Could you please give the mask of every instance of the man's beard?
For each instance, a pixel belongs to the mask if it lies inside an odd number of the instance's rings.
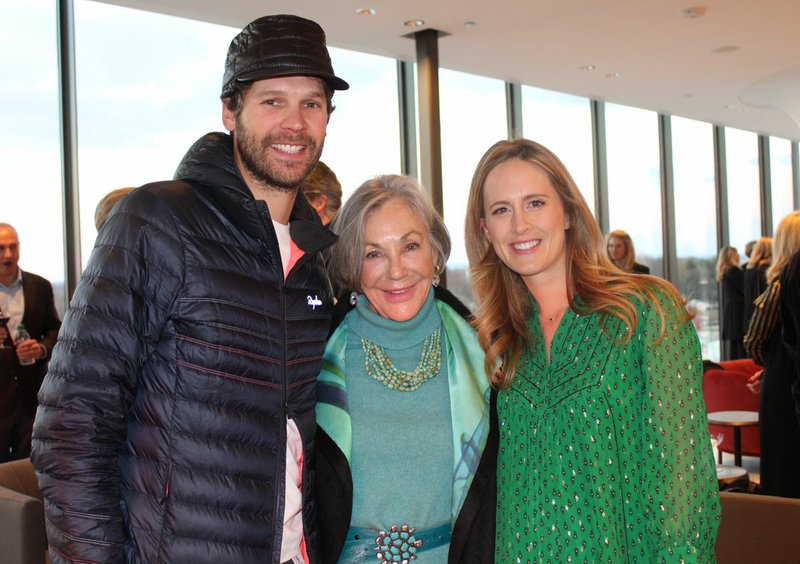
[[[256,180],[278,190],[287,191],[296,191],[314,167],[319,159],[322,149],[322,143],[318,148],[315,141],[309,137],[305,136],[289,139],[277,139],[270,137],[258,138],[239,122],[234,137],[242,164],[249,174],[253,176]],[[285,142],[300,143],[304,144],[307,160],[304,165],[298,161],[294,167],[285,167],[284,163],[276,161],[270,162],[268,156],[272,144]]]

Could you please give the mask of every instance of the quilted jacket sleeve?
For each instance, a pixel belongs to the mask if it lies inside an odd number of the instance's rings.
[[[131,194],[100,232],[90,259],[65,318],[39,398],[40,402],[34,429],[32,458],[45,501],[50,558],[54,562],[74,561],[111,563],[124,561],[123,511],[120,499],[117,454],[126,439],[128,413],[136,397],[138,376],[166,327],[169,314],[181,286],[183,257],[180,239],[167,206],[144,188]]]

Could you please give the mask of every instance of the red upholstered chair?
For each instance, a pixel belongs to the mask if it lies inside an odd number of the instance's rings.
[[[703,391],[707,412],[726,411],[759,411],[759,397],[751,392],[746,385],[749,378],[761,368],[750,359],[740,359],[717,363],[721,368],[710,367],[705,370],[703,384]],[[760,456],[758,426],[746,427],[741,430],[742,454],[748,456]],[[734,441],[732,428],[714,425],[710,425],[709,429],[712,436],[722,433],[724,438],[720,447],[721,452],[733,453]]]

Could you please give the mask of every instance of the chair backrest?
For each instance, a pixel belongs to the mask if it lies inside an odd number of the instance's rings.
[[[800,562],[795,525],[800,522],[800,500],[794,499],[746,493],[720,492],[722,518],[715,550],[718,564],[726,564],[766,562]]]
[[[721,368],[709,368],[704,372],[703,385],[703,393],[707,412],[726,411],[759,411],[759,397],[751,392],[747,387],[747,382],[757,368],[751,359],[732,361],[724,361]],[[742,453],[748,456],[759,456],[760,452],[759,428],[755,426],[741,429]],[[732,428],[714,425],[709,425],[709,430],[713,436],[721,432],[724,438],[720,449],[726,452],[733,452],[734,445],[733,432]]]
[[[41,493],[38,488],[34,469],[29,458],[0,464],[0,561],[9,564],[40,564],[46,562],[47,543],[45,530],[44,509]]]

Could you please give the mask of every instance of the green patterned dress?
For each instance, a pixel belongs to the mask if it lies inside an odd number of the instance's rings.
[[[702,392],[702,361],[697,335],[691,322],[678,320],[683,307],[659,293],[667,320],[666,335],[658,342],[660,324],[654,304],[635,301],[640,317],[631,339],[623,344],[624,325],[611,317],[602,331],[600,314],[579,315],[568,309],[554,336],[548,363],[535,305],[529,324],[533,346],[522,358],[512,385],[498,394],[500,431],[496,562],[504,564],[534,562],[713,562],[719,514],[718,490]]]

